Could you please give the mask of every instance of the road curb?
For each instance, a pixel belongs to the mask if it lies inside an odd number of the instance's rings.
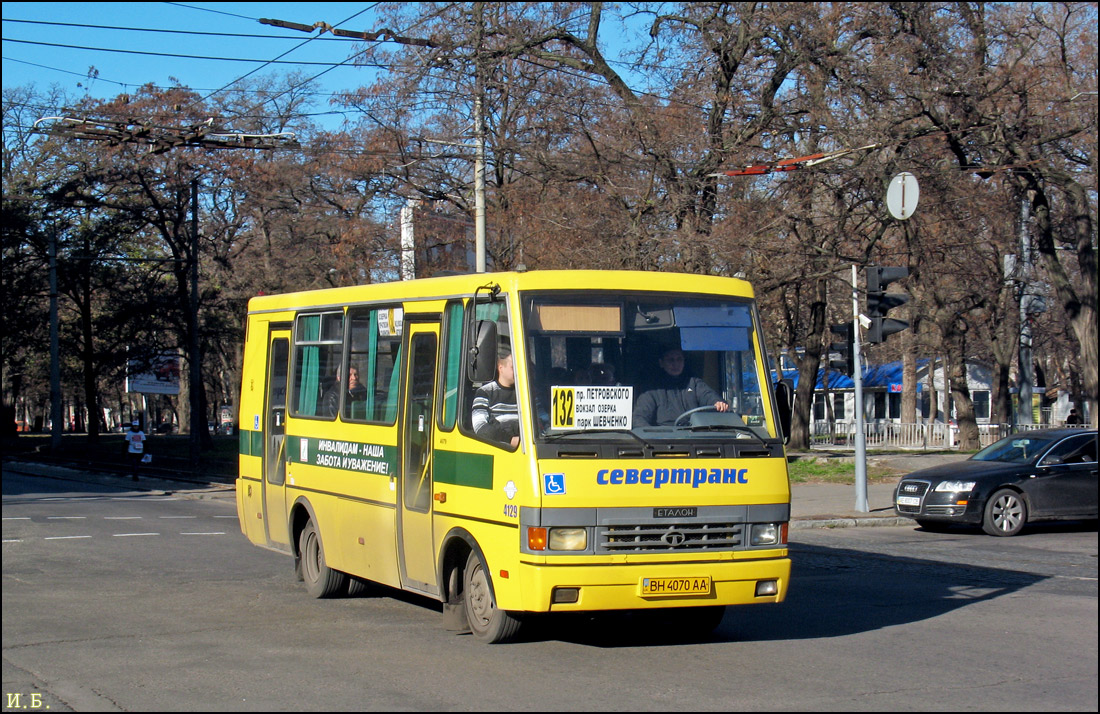
[[[794,530],[820,528],[874,527],[889,527],[911,525],[913,520],[905,517],[898,517],[888,516],[886,517],[830,517],[796,518],[791,520],[789,528]]]

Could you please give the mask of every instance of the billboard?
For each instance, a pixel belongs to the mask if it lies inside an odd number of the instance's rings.
[[[179,395],[180,357],[176,352],[165,352],[153,357],[150,361],[131,359],[128,364],[126,382],[126,391],[130,393],[174,395]]]

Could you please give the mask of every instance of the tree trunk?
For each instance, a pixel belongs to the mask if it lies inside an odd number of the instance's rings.
[[[916,340],[912,330],[906,330],[902,332],[903,368],[901,410],[901,422],[907,424],[917,424],[916,359],[914,348]]]
[[[1035,220],[1037,246],[1056,296],[1068,317],[1080,351],[1079,363],[1085,400],[1088,404],[1092,427],[1096,427],[1098,422],[1097,408],[1100,391],[1100,379],[1098,375],[1097,318],[1097,271],[1096,254],[1092,244],[1094,224],[1087,194],[1082,186],[1070,178],[1051,171],[1047,177],[1064,190],[1073,214],[1069,233],[1076,247],[1080,269],[1081,290],[1076,289],[1070,276],[1060,260],[1052,222],[1049,201],[1036,176],[1028,175],[1020,179],[1025,182],[1032,198],[1032,210]]]
[[[186,368],[186,353],[180,348],[179,353],[180,366],[179,373],[179,392],[176,407],[178,420],[179,434],[191,434],[191,429],[190,370]]]
[[[808,450],[810,446],[810,427],[817,373],[820,367],[825,327],[827,286],[825,279],[817,279],[814,285],[814,294],[810,306],[811,328],[805,339],[805,352],[799,363],[799,378],[792,416],[792,433],[790,443],[792,449]]]
[[[84,293],[79,307],[82,330],[82,354],[85,402],[88,408],[87,431],[89,438],[96,439],[100,433],[100,423],[102,419],[102,411],[99,407],[100,400],[96,378],[95,356],[91,309],[91,296],[90,281],[85,273],[82,288]]]
[[[950,352],[949,365],[950,392],[955,410],[959,436],[959,448],[964,451],[977,450],[980,446],[980,441],[973,403],[969,390],[967,377],[965,332],[953,327],[945,336],[947,346]]]

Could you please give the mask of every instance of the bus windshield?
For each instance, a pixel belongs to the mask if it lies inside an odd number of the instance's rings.
[[[769,402],[761,395],[761,385],[767,383],[751,299],[655,293],[616,294],[559,292],[551,294],[524,294],[523,305],[529,383],[535,403],[537,436],[544,441],[581,440],[687,441],[712,440],[772,440],[778,433]]]

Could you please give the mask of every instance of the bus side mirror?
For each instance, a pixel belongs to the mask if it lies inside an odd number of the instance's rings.
[[[793,389],[789,380],[784,379],[779,381],[775,384],[774,395],[783,441],[785,444],[789,442],[792,419]]]
[[[497,349],[497,326],[495,322],[490,320],[481,320],[476,323],[476,337],[473,344],[469,349],[467,371],[470,381],[477,382],[488,382],[496,379]]]

